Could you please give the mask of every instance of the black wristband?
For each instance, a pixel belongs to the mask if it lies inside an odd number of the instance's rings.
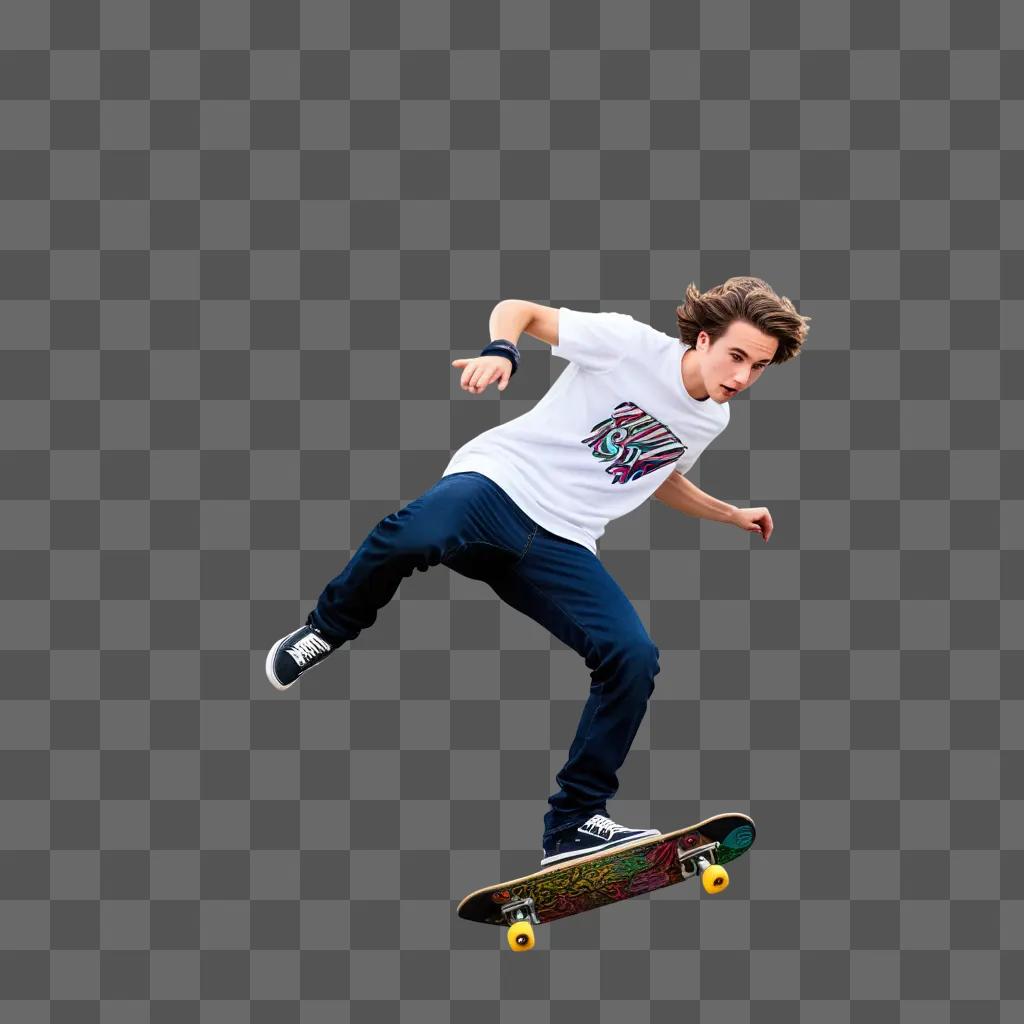
[[[509,359],[512,364],[510,376],[515,374],[518,368],[520,357],[520,353],[517,347],[509,341],[502,339],[495,339],[481,351],[480,355],[499,355]]]

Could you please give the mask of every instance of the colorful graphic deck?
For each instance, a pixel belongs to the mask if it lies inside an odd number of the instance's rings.
[[[481,923],[500,925],[511,924],[502,908],[529,899],[537,922],[546,923],[675,884],[695,874],[684,866],[687,852],[713,846],[712,852],[703,855],[713,864],[724,864],[737,858],[751,846],[755,837],[754,822],[741,813],[729,813],[710,818],[698,824],[642,840],[627,846],[548,866],[531,875],[474,892],[463,899],[458,908],[459,917]]]

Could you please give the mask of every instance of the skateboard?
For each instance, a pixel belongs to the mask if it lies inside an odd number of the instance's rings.
[[[457,907],[458,916],[466,920],[508,927],[507,942],[514,951],[524,951],[534,947],[533,925],[547,923],[672,885],[698,874],[707,893],[722,892],[730,881],[723,865],[739,857],[754,843],[755,825],[748,816],[735,812],[714,816],[699,823],[664,834],[650,836],[622,846],[546,866],[530,875],[479,890],[466,896]]]

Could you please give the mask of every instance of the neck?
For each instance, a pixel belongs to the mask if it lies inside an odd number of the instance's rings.
[[[710,396],[704,385],[698,364],[699,354],[692,348],[688,348],[681,359],[681,375],[684,386],[691,397],[699,401],[705,400]]]

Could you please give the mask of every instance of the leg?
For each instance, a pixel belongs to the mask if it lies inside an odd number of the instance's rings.
[[[403,579],[473,548],[487,552],[491,559],[515,561],[529,543],[531,522],[494,483],[477,473],[458,473],[443,477],[422,496],[378,522],[339,575],[328,583],[306,621],[321,631],[332,644],[348,642],[374,623],[380,610],[390,602]]]
[[[549,798],[550,810],[545,816],[544,839],[595,814],[606,814],[606,803],[619,789],[616,773],[625,760],[645,713],[659,667],[658,652],[631,602],[594,554],[584,547],[540,528],[522,561],[487,581],[503,600],[542,625],[583,657],[591,671],[590,693],[565,764],[556,777],[560,789]]]

